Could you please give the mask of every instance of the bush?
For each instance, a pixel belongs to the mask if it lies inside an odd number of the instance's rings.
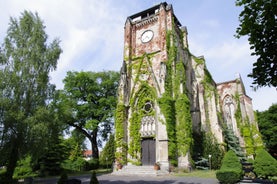
[[[231,170],[220,170],[216,172],[216,175],[217,179],[221,182],[219,183],[228,184],[232,184],[236,183],[240,180],[241,174],[238,172],[234,170],[230,169]]]
[[[79,157],[75,160],[66,160],[62,165],[63,168],[67,170],[76,171],[82,171],[87,170],[88,166],[88,162],[81,157]]]
[[[226,184],[230,184],[235,183],[241,179],[242,175],[242,166],[239,160],[234,151],[230,150],[225,154],[225,155],[223,159],[221,169],[216,172],[216,176],[220,183]]]
[[[99,160],[97,159],[92,159],[88,161],[88,168],[85,170],[95,170],[99,168]]]
[[[13,177],[18,179],[19,178],[23,178],[32,176],[36,176],[35,175],[32,170],[31,165],[31,157],[29,156],[25,157],[27,158],[22,159],[17,162],[17,167],[15,169]]]
[[[254,171],[259,178],[267,178],[275,176],[277,176],[277,162],[268,152],[263,149],[261,149],[256,151],[256,156],[254,162]]]

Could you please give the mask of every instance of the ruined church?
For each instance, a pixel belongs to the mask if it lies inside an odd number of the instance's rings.
[[[172,5],[164,2],[128,17],[125,23],[124,46],[124,54],[118,96],[118,102],[115,117],[115,124],[116,164],[124,167],[153,165],[158,164],[161,170],[167,172],[172,168],[189,168],[201,157],[210,157],[215,162],[219,154],[237,146],[245,157],[251,157],[257,147],[262,146],[262,141],[254,115],[251,99],[246,94],[242,79],[239,75],[233,80],[220,83],[214,81],[205,64],[204,56],[195,56],[189,51],[187,36],[187,28],[182,26],[174,14]],[[230,137],[236,137],[237,143],[232,142]]]

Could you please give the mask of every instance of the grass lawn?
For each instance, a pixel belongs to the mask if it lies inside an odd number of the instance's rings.
[[[207,178],[215,178],[216,180],[216,170],[193,170],[192,172],[186,173],[177,173],[173,175],[178,176],[183,176],[192,177]]]

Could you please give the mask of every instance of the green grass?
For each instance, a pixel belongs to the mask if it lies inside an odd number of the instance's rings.
[[[216,170],[193,170],[192,172],[186,173],[182,172],[184,173],[177,173],[173,175],[177,176],[193,177],[206,178],[216,178]]]

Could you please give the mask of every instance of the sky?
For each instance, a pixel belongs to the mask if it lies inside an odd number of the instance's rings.
[[[124,25],[127,17],[151,7],[162,2],[154,0],[43,0],[0,0],[0,43],[3,43],[9,23],[10,17],[19,18],[24,10],[38,13],[39,17],[43,20],[49,43],[57,38],[61,41],[60,45],[63,51],[58,61],[57,70],[51,73],[51,82],[55,84],[59,90],[64,87],[62,81],[65,77],[67,71],[106,71],[110,70],[119,71],[122,65],[123,57]],[[273,88],[263,87],[255,91],[250,87],[253,79],[246,77],[252,71],[252,65],[256,58],[250,55],[251,51],[246,36],[239,39],[234,37],[237,28],[239,24],[238,18],[241,8],[235,6],[235,0],[224,1],[220,0],[168,0],[167,3],[172,5],[176,16],[182,25],[187,27],[188,33],[188,40],[190,52],[196,56],[204,56],[207,67],[216,83],[233,80],[238,73],[240,74],[244,83],[247,95],[252,98],[253,109],[261,111],[267,110],[273,103],[277,103],[277,89]]]

